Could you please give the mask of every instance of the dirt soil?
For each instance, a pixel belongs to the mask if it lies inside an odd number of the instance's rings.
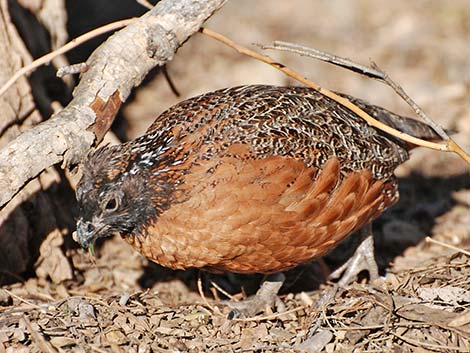
[[[73,226],[50,234],[42,244],[33,274],[22,276],[0,288],[0,352],[379,352],[470,352],[470,167],[453,155],[419,148],[412,153],[411,159],[397,170],[400,181],[401,201],[374,222],[376,254],[383,278],[369,284],[366,277],[346,288],[339,288],[333,299],[321,302],[320,298],[336,288],[325,279],[330,271],[347,259],[355,242],[354,235],[323,260],[289,271],[278,304],[259,316],[232,320],[227,318],[230,309],[221,304],[227,298],[218,287],[238,300],[256,291],[262,276],[212,275],[195,271],[171,271],[150,263],[117,237],[98,245],[94,259],[71,241]],[[268,44],[275,40],[284,40],[317,48],[367,64],[371,59],[388,72],[431,117],[446,128],[455,131],[454,139],[470,152],[470,7],[467,0],[441,1],[384,1],[237,0],[229,2],[206,25],[243,45]],[[160,112],[184,98],[222,87],[256,83],[290,85],[296,83],[270,68],[198,34],[181,48],[168,70],[182,96],[176,98],[160,74],[147,81],[124,108],[116,132],[122,139],[140,135]],[[270,55],[324,87],[357,96],[401,114],[412,115],[412,111],[389,88],[353,73],[293,54],[268,51]],[[70,213],[76,208],[72,194],[68,192]]]

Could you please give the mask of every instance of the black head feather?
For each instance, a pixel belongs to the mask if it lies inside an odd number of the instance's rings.
[[[172,138],[161,134],[154,133],[140,137],[133,141],[115,146],[106,146],[98,149],[90,154],[82,165],[83,175],[77,187],[76,194],[79,206],[80,217],[77,223],[76,240],[85,248],[97,238],[119,233],[123,236],[132,235],[140,235],[149,224],[157,219],[159,214],[170,207],[171,203],[183,172],[171,170],[171,166],[177,156],[181,156],[180,149],[172,146]]]

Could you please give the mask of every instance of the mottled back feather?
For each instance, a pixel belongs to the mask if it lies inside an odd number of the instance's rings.
[[[125,220],[125,226],[109,225],[148,258],[164,266],[177,269],[197,267],[215,271],[254,272],[277,272],[325,254],[351,233],[373,220],[398,199],[397,184],[393,170],[407,159],[410,146],[368,125],[363,119],[331,99],[309,88],[262,86],[242,86],[208,93],[177,104],[160,115],[143,136],[122,145],[102,148],[89,157],[77,195],[83,211],[82,222],[92,222],[93,218],[106,223],[108,213],[100,200],[110,193],[120,196],[120,214]],[[351,97],[355,104],[385,123],[418,137],[435,138],[433,131],[426,125],[394,114]]]

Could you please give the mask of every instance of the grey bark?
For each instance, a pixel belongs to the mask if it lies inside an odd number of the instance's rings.
[[[48,167],[61,162],[63,167],[78,163],[97,140],[99,140],[110,125],[111,120],[102,124],[97,124],[97,113],[94,105],[97,101],[119,107],[120,103],[125,101],[134,87],[139,85],[148,72],[156,66],[163,65],[172,58],[177,49],[195,32],[199,29],[205,20],[224,4],[226,0],[162,0],[154,8],[125,28],[112,36],[96,50],[87,61],[89,69],[82,77],[74,92],[74,97],[67,107],[50,119],[25,132],[0,150],[0,207],[4,206],[27,182],[38,175]]]
[[[45,261],[37,262],[35,268],[43,279],[49,275],[55,282],[71,278],[71,268],[62,252],[59,244],[62,240],[58,224],[55,205],[61,201],[53,202],[47,193],[43,191],[59,183],[60,177],[53,168],[49,168],[46,172],[30,181],[7,205],[0,210],[0,285],[16,279],[18,275],[26,270],[37,250],[41,255],[54,253],[54,257],[44,255]],[[23,64],[33,61],[29,51],[33,42],[36,49],[45,50],[50,47],[40,24],[27,20],[20,6],[6,0],[0,0],[0,52],[8,54],[0,56],[0,82],[6,82]],[[16,82],[0,99],[0,149],[16,138],[24,131],[41,122],[42,117],[35,105],[38,101],[38,96],[46,97],[44,88],[36,85],[36,98],[33,99],[30,81],[23,77]],[[51,37],[65,38],[65,16],[63,0],[44,0],[35,8],[29,8],[31,14],[39,17],[38,11],[45,19],[52,10],[55,15],[48,17],[57,19],[50,28]],[[27,36],[21,37],[17,30],[20,26]],[[51,239],[39,250],[39,244],[45,239]],[[44,104],[50,105],[51,101],[44,98]],[[61,266],[54,266],[58,261],[62,261]],[[58,46],[62,43],[55,41]],[[55,269],[55,274],[50,270]]]

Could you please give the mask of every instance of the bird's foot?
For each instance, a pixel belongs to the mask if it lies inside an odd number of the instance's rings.
[[[285,280],[285,276],[281,273],[276,273],[265,278],[260,288],[254,296],[239,302],[225,302],[232,309],[228,316],[229,319],[233,319],[243,317],[252,317],[263,311],[268,307],[273,307],[273,306],[278,298],[277,295]]]
[[[344,287],[349,284],[352,284],[361,271],[368,270],[370,282],[379,278],[378,267],[374,255],[374,246],[371,226],[370,224],[361,229],[361,238],[363,239],[361,243],[357,248],[352,257],[341,266],[329,275],[328,279],[337,279],[341,277],[338,283],[338,287]]]
[[[350,259],[345,263],[329,275],[328,279],[336,279],[341,278],[337,283],[323,294],[315,306],[318,310],[322,310],[335,300],[339,290],[354,282],[357,277],[362,271],[367,270],[369,273],[369,278],[371,282],[379,278],[378,267],[374,255],[374,246],[371,223],[369,224],[360,231],[361,242]],[[321,326],[323,319],[320,315],[315,322],[309,329],[309,336],[313,336]]]

